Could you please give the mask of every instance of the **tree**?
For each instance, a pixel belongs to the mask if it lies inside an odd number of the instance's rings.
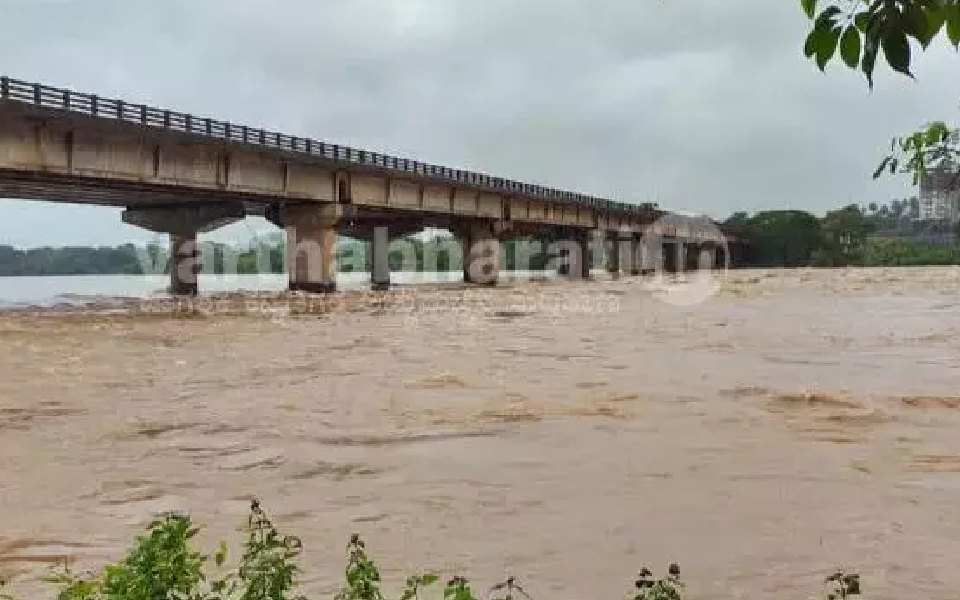
[[[925,50],[943,30],[954,47],[960,47],[960,0],[801,0],[801,6],[813,24],[805,43],[804,51],[823,71],[839,50],[841,60],[849,67],[862,72],[872,87],[876,62],[881,48],[890,68],[912,78],[910,38],[915,39]],[[818,12],[818,4],[825,6]]]
[[[857,205],[852,204],[839,210],[828,212],[822,222],[822,243],[821,248],[816,258],[817,263],[826,266],[845,266],[858,261],[867,235],[873,229],[870,222]]]
[[[741,227],[746,225],[749,220],[750,216],[748,212],[742,211],[735,212],[724,221],[724,225],[735,227]]]
[[[912,78],[911,64],[913,59],[910,40],[915,40],[924,51],[942,32],[954,48],[960,47],[960,0],[801,0],[801,6],[812,24],[804,46],[804,53],[823,71],[839,52],[840,59],[847,67],[864,73],[871,89],[878,56],[882,50],[887,63],[893,70]],[[903,173],[911,175],[916,186],[930,168],[942,167],[947,161],[960,159],[960,131],[941,121],[935,121],[910,134],[892,140],[890,154],[883,159],[874,174],[875,179],[886,173]],[[960,178],[956,178],[953,185],[960,185]]]
[[[821,239],[820,224],[815,216],[807,212],[795,210],[761,211],[744,221],[742,227],[743,233],[751,243],[751,262],[760,266],[804,266],[810,263]],[[733,217],[727,221],[728,225]]]

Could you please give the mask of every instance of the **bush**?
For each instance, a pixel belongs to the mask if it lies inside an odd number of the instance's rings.
[[[67,565],[47,580],[58,588],[57,600],[306,600],[294,592],[300,569],[297,563],[303,549],[299,538],[280,533],[257,501],[253,501],[244,529],[247,537],[238,565],[226,570],[227,548],[223,541],[210,557],[194,549],[193,541],[199,530],[187,515],[168,514],[152,522],[144,535],[138,536],[125,558],[116,564],[108,565],[98,574],[78,576]],[[363,540],[355,534],[348,543],[346,553],[345,585],[336,596],[336,600],[384,600],[379,567],[367,553]],[[678,565],[672,563],[663,579],[656,579],[648,568],[642,568],[629,597],[635,600],[683,600],[684,589]],[[840,600],[861,593],[858,574],[838,571],[826,579],[828,600]],[[430,572],[408,576],[399,600],[420,600],[422,592],[438,583],[439,576]],[[492,587],[484,597],[490,600],[532,600],[513,576],[503,582]],[[448,580],[442,592],[444,600],[478,600],[468,580],[460,575]],[[3,592],[4,581],[0,580],[0,600],[16,600]]]

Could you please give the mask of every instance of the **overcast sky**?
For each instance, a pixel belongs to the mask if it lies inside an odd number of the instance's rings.
[[[837,66],[822,76],[800,53],[807,23],[793,0],[251,0],[0,0],[0,70],[11,76],[422,159],[634,202],[656,201],[666,208],[703,212],[721,218],[736,210],[800,208],[818,212],[848,202],[884,201],[912,193],[903,181],[873,182],[869,175],[890,138],[931,118],[958,118],[960,59],[942,43],[917,64],[917,83],[884,72],[872,94],[858,75]],[[154,235],[121,224],[117,210],[0,199],[0,245],[110,244],[154,239]],[[242,225],[221,235],[244,236],[251,228]]]

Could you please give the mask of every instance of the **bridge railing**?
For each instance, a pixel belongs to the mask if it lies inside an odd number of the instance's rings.
[[[635,205],[553,188],[519,182],[471,171],[451,168],[320,141],[314,139],[292,136],[175,111],[155,108],[144,105],[19,80],[3,76],[0,80],[0,101],[12,101],[104,119],[133,123],[148,127],[174,131],[233,142],[273,148],[282,151],[308,155],[339,162],[367,166],[416,175],[445,182],[454,182],[498,192],[520,194],[558,203],[577,204],[618,212],[636,214],[654,212],[657,206],[651,204]]]

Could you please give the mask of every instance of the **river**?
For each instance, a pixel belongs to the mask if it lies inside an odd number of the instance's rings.
[[[839,565],[860,571],[869,598],[956,599],[960,582],[960,322],[960,268],[732,271],[711,299],[690,307],[664,301],[664,290],[642,278],[585,282],[517,282],[497,289],[419,288],[382,296],[350,291],[312,311],[285,311],[283,294],[270,298],[277,311],[170,314],[137,310],[116,314],[71,309],[0,312],[0,572],[17,592],[47,598],[38,580],[59,557],[70,556],[81,571],[118,557],[153,514],[187,509],[202,523],[206,547],[226,536],[235,552],[249,496],[257,495],[283,530],[303,537],[303,589],[312,597],[328,597],[342,576],[344,544],[352,532],[361,534],[383,569],[388,589],[397,590],[403,574],[427,568],[470,575],[480,590],[511,573],[534,598],[623,598],[643,564],[660,570],[677,560],[693,598],[808,598],[817,594],[822,576]]]
[[[76,276],[50,276],[0,277],[0,308],[46,307],[84,304],[127,299],[159,298],[165,296],[169,280],[168,275],[80,275]],[[225,275],[200,274],[198,282],[204,294],[234,291],[275,292],[287,288],[287,274]],[[458,272],[393,272],[390,278],[398,286],[462,282],[462,274]],[[340,273],[337,278],[339,289],[358,290],[369,286],[370,273]],[[507,280],[550,276],[544,271],[505,271],[502,276]]]

